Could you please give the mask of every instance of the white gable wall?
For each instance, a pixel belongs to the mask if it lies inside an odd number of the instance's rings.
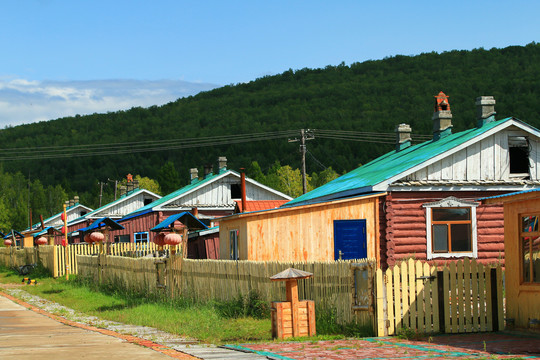
[[[145,199],[150,199],[153,201],[158,199],[158,197],[152,195],[144,192],[139,193],[113,205],[91,215],[91,218],[112,217],[122,217],[143,207]]]
[[[211,182],[194,191],[187,194],[164,206],[165,208],[172,207],[193,207],[197,206],[216,207],[229,207],[233,208],[235,204],[234,200],[231,196],[231,184],[240,184],[240,177],[230,174],[216,181]],[[253,184],[246,179],[246,200],[285,200],[286,198],[275,193]]]
[[[529,133],[515,127],[511,127],[503,131],[498,132],[452,154],[430,165],[415,172],[403,179],[407,181],[470,181],[474,180],[487,181],[508,181],[512,180],[510,173],[510,161],[508,139],[509,136],[527,136],[530,144],[529,152],[530,174],[530,180],[538,180],[540,177],[540,158],[539,139]]]

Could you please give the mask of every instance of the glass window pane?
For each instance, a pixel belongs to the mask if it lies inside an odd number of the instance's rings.
[[[532,241],[532,250],[531,257],[533,262],[532,277],[532,282],[539,283],[540,283],[540,237],[535,237]]]
[[[522,217],[522,231],[525,232],[534,232],[538,231],[538,217],[536,216],[525,216],[527,217]]]
[[[529,237],[525,237],[523,238],[522,239],[522,255],[523,255],[522,259],[523,281],[525,282],[529,282],[531,281],[530,276],[530,250],[531,238]]]
[[[444,224],[433,224],[433,252],[448,252],[448,226]]]
[[[432,213],[433,221],[449,221],[466,220],[470,220],[470,208],[433,208]]]
[[[468,252],[472,251],[471,240],[471,224],[451,224],[451,246],[452,252]]]

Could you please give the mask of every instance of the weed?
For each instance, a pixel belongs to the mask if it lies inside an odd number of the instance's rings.
[[[397,331],[397,338],[404,340],[419,340],[423,338],[425,338],[425,334],[422,333],[417,330],[415,330],[403,327],[404,328],[399,328]]]

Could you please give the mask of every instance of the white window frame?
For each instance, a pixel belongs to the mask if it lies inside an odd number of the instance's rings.
[[[230,260],[239,260],[238,243],[238,231],[239,230],[235,229],[229,231],[229,248]]]
[[[477,226],[476,209],[480,203],[469,201],[461,200],[455,197],[451,196],[436,202],[428,203],[423,205],[426,210],[427,258],[429,260],[439,258],[460,258],[464,257],[477,258],[478,254],[477,247]],[[447,253],[433,252],[432,243],[432,208],[470,208],[471,222],[471,238],[472,252],[455,252]]]

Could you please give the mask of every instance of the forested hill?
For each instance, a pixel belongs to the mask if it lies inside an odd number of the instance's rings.
[[[277,160],[294,168],[299,167],[298,143],[289,143],[286,138],[244,143],[136,153],[41,159],[10,160],[25,148],[101,144],[100,149],[112,149],[114,143],[139,143],[145,141],[160,141],[166,150],[165,140],[180,139],[172,143],[180,144],[186,139],[304,129],[341,130],[363,132],[392,133],[398,123],[410,123],[414,134],[430,134],[432,125],[433,96],[442,91],[449,95],[455,132],[475,126],[475,97],[482,95],[493,95],[497,102],[496,109],[498,118],[513,116],[540,128],[538,100],[540,96],[540,44],[533,43],[523,47],[516,46],[500,49],[428,53],[415,56],[396,56],[380,60],[314,69],[289,70],[279,75],[264,77],[245,84],[230,85],[160,106],[84,116],[77,116],[7,128],[0,131],[3,171],[13,173],[20,171],[26,177],[42,180],[43,185],[61,185],[71,196],[76,193],[87,199],[97,199],[98,182],[123,178],[128,172],[157,179],[165,161],[172,160],[183,184],[188,182],[190,168],[215,162],[219,155],[229,159],[228,168],[248,167],[256,159],[264,171]],[[308,172],[321,171],[324,165],[341,173],[352,169],[392,149],[391,144],[316,138],[307,143],[309,151],[321,164],[307,156]],[[16,149],[13,153],[4,149]],[[383,139],[371,136],[372,140]]]

